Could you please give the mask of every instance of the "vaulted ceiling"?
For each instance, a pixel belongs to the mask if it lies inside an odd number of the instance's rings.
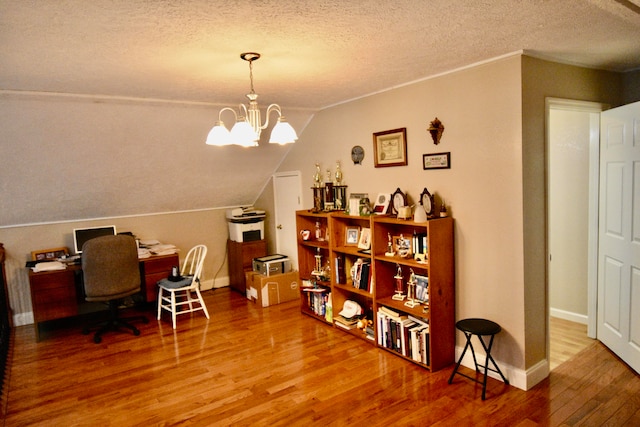
[[[264,56],[254,64],[255,89],[263,106],[273,101],[290,108],[318,109],[522,49],[536,56],[589,67],[626,72],[640,67],[640,0],[557,0],[535,1],[492,0],[483,1],[417,0],[303,0],[289,1],[267,0],[94,0],[25,0],[0,2],[0,89],[9,90],[54,92],[221,103],[240,103],[249,89],[247,63],[238,58],[241,52],[258,51]]]
[[[277,102],[299,133],[317,110],[498,57],[522,51],[541,58],[593,68],[624,72],[640,68],[640,0],[483,0],[469,1],[433,0],[280,0],[0,0],[0,98],[20,97],[65,99],[98,100],[90,109],[66,104],[61,112],[54,102],[45,110],[37,110],[29,103],[3,104],[7,110],[0,112],[0,198],[17,202],[0,216],[0,225],[231,206],[252,203],[288,152],[288,148],[266,144],[250,151],[218,150],[203,143],[219,106],[243,104],[249,91],[249,68],[239,53],[253,51],[263,54],[253,65],[254,83],[261,107]],[[96,107],[101,99],[140,105],[189,105],[189,111],[157,112],[154,108],[107,110]],[[54,193],[41,184],[52,176],[64,176],[69,183]],[[190,171],[179,176],[158,174],[157,170]],[[154,186],[132,187],[131,182],[143,179]],[[64,144],[75,144],[71,150],[60,151]]]

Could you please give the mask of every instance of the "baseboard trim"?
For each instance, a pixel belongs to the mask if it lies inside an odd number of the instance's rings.
[[[530,389],[543,380],[549,375],[549,363],[545,360],[541,361],[528,370],[517,368],[496,359],[496,362],[502,372],[508,380],[510,385],[525,391]],[[460,364],[470,369],[475,370],[472,354],[468,351]],[[476,356],[478,364],[483,366],[486,362],[486,358],[484,354],[480,354],[476,352]],[[488,376],[499,381],[503,381],[497,372],[488,371]],[[458,360],[464,348],[456,346],[456,360]]]
[[[551,317],[554,317],[574,322],[586,325],[588,324],[588,316],[582,314],[571,312],[564,310],[553,308],[550,307],[549,312]]]

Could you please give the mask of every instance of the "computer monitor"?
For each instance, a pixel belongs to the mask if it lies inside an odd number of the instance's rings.
[[[109,226],[104,226],[88,228],[81,228],[73,230],[74,240],[74,249],[76,254],[82,254],[82,248],[85,242],[91,239],[98,237],[116,234],[116,227],[113,225]]]

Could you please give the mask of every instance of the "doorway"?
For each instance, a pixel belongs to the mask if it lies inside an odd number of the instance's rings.
[[[607,107],[598,103],[550,98],[546,100],[547,126],[547,228],[548,334],[547,357],[552,369],[585,347],[596,336],[597,261],[598,158],[599,150],[599,113]]]
[[[286,255],[290,259],[292,268],[298,270],[297,242],[296,221],[296,211],[301,209],[301,200],[302,192],[301,175],[300,171],[292,171],[290,172],[281,172],[273,175],[273,181],[275,221],[276,253]]]

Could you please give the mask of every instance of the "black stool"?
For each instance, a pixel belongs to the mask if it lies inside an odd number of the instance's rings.
[[[501,330],[501,326],[490,320],[475,318],[471,319],[465,319],[461,320],[456,323],[456,328],[463,332],[466,337],[466,343],[463,351],[448,381],[450,385],[456,373],[474,381],[482,384],[482,400],[485,400],[485,396],[487,380],[487,371],[492,371],[498,373],[506,384],[510,384],[503,374],[491,355],[491,350],[494,338]],[[478,336],[479,340],[483,347],[486,353],[486,362],[484,368],[484,376],[482,382],[465,374],[457,371],[469,346],[471,349],[475,367],[477,372],[482,373],[479,369],[471,339],[473,335]],[[484,343],[483,336],[490,336],[490,338],[488,346]],[[489,367],[489,360],[493,363],[495,369]]]

